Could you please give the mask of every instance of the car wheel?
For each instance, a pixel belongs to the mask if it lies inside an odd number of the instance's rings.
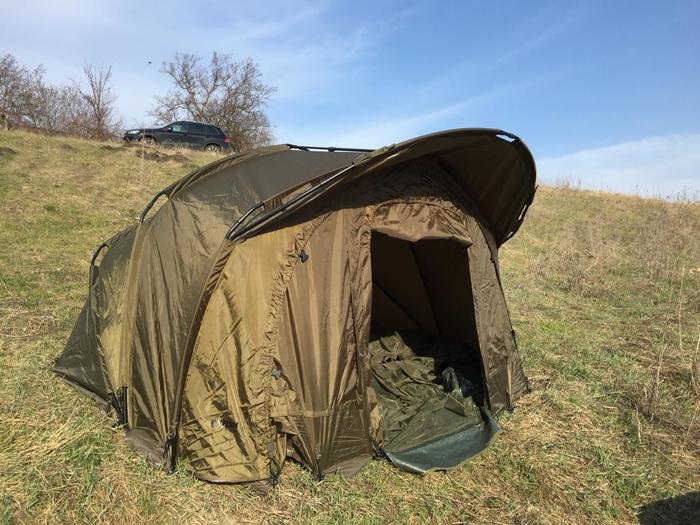
[[[154,138],[150,136],[144,136],[139,139],[140,142],[142,142],[147,145],[154,145],[156,142]]]
[[[221,147],[219,145],[215,144],[209,144],[205,146],[204,150],[210,152],[219,152],[221,151]]]

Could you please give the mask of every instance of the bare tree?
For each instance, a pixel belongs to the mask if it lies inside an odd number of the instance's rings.
[[[111,77],[111,66],[106,67],[102,66],[98,67],[85,63],[83,70],[87,84],[84,89],[78,81],[72,83],[89,110],[90,119],[87,123],[86,134],[99,140],[104,140],[114,136],[121,124],[115,113],[115,103],[117,98],[110,85]]]
[[[231,146],[236,152],[267,144],[273,139],[269,120],[264,111],[265,106],[275,89],[263,82],[261,73],[257,65],[249,58],[239,61],[234,60],[232,56],[219,54],[214,52],[208,65],[203,64],[201,58],[191,54],[176,54],[173,62],[163,63],[162,71],[174,82],[174,87],[164,96],[155,96],[156,104],[150,113],[161,122],[165,122],[185,118],[214,124],[224,129],[231,136]]]
[[[11,54],[6,54],[0,58],[0,115],[4,115],[4,122],[14,125],[36,126],[35,122],[42,108],[37,94],[43,83],[44,68],[39,66],[32,70],[20,65]]]
[[[61,86],[43,85],[38,93],[43,110],[37,120],[37,126],[50,131],[55,131],[88,138],[92,137],[94,127],[91,109],[79,91],[73,85]]]
[[[60,132],[90,138],[104,139],[115,135],[122,123],[117,117],[114,105],[116,98],[110,85],[111,75],[111,67],[95,67],[86,63],[83,69],[87,82],[85,90],[74,80],[71,85],[57,86],[45,83],[43,78],[44,70],[41,65],[33,69],[20,65],[10,53],[0,57],[0,127],[8,125],[42,129],[51,132]]]

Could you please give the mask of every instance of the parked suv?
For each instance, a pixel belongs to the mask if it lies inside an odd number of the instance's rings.
[[[230,139],[219,127],[207,124],[187,121],[177,121],[160,128],[144,128],[127,130],[122,139],[127,142],[143,142],[147,144],[160,144],[172,146],[187,147],[217,152],[228,151]]]

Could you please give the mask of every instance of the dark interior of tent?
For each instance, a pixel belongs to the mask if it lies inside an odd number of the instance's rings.
[[[468,261],[468,247],[454,240],[431,239],[411,242],[373,231],[371,245],[372,285],[371,328],[369,350],[373,376],[372,385],[377,395],[384,441],[382,448],[392,462],[407,470],[418,472],[455,467],[484,448],[498,428],[484,405],[485,394]]]

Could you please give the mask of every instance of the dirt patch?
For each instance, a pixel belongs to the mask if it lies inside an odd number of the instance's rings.
[[[140,149],[135,151],[135,155],[139,158],[146,160],[150,160],[158,162],[166,162],[171,161],[178,162],[182,164],[189,164],[190,160],[185,156],[181,153],[177,152],[171,155],[169,155],[155,151],[150,151],[146,149]]]
[[[98,149],[105,151],[113,152],[122,151],[123,149],[122,147],[116,146],[107,145],[103,145]]]
[[[13,155],[17,153],[17,151],[11,148],[7,147],[0,147],[0,156],[6,156]]]
[[[145,150],[136,150],[135,153],[136,156],[145,160],[151,160],[159,162],[163,162],[167,161],[167,156],[159,154],[158,152]]]
[[[171,160],[185,164],[190,163],[190,160],[180,152],[177,152],[169,157],[169,160]]]

